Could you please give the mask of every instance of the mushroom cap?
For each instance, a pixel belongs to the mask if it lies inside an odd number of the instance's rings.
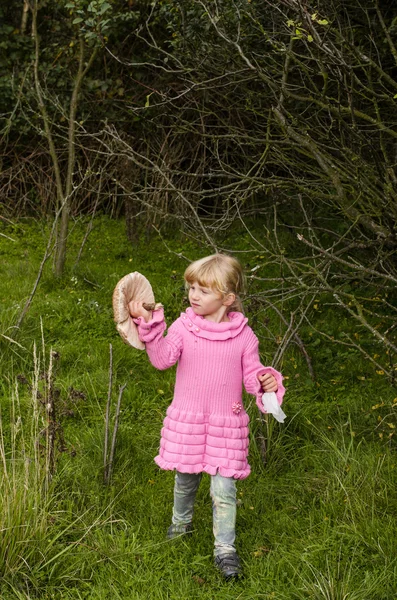
[[[117,330],[125,342],[138,349],[145,350],[145,345],[139,338],[137,327],[129,312],[128,305],[129,301],[141,301],[147,304],[154,304],[155,302],[153,291],[150,282],[140,272],[133,272],[123,277],[117,284],[114,291],[112,300],[114,316]],[[160,308],[162,304],[155,304],[155,309]]]

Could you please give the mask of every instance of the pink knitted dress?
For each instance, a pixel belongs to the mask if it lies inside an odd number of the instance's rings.
[[[258,408],[264,412],[261,400],[262,393],[257,374],[270,373],[274,375],[278,384],[277,396],[280,405],[285,391],[280,373],[272,368],[261,366],[258,351],[258,341],[242,313],[236,312],[227,313],[230,321],[218,323],[209,321],[193,312],[189,307],[170,327],[167,335],[162,337],[166,326],[162,309],[153,312],[152,320],[146,324],[142,317],[136,320],[140,338],[145,344],[150,361],[158,369],[166,369],[178,362],[173,402],[167,410],[161,434],[160,453],[154,460],[163,469],[191,473],[206,472],[214,476],[218,471],[222,476],[243,479],[249,475],[250,467],[247,461],[248,449],[248,428],[249,418],[242,404],[242,383],[248,393],[255,395]]]

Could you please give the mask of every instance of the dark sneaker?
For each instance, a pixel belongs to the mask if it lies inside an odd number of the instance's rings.
[[[193,528],[192,523],[188,523],[186,524],[178,524],[180,525],[171,524],[167,531],[167,539],[173,539],[182,535],[187,534],[191,534],[193,530]]]
[[[215,557],[215,565],[222,574],[227,581],[237,579],[242,576],[242,571],[240,561],[237,553],[233,552],[233,553],[222,554]]]

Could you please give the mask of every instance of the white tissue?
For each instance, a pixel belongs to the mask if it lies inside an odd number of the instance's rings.
[[[262,402],[263,406],[267,413],[271,413],[278,422],[283,423],[286,416],[278,402],[276,394],[273,392],[267,392],[262,395]]]

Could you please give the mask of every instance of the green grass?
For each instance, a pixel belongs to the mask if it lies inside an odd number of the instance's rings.
[[[225,585],[213,567],[211,512],[208,478],[204,478],[198,494],[193,537],[169,542],[164,539],[172,508],[173,473],[160,471],[154,464],[164,412],[172,397],[175,369],[160,373],[149,365],[146,354],[123,345],[112,320],[111,297],[115,284],[124,274],[138,269],[151,280],[157,300],[164,302],[168,323],[185,307],[182,276],[186,263],[155,238],[133,249],[125,239],[123,222],[98,217],[78,269],[72,269],[84,232],[84,223],[76,224],[69,239],[68,270],[62,280],[54,281],[49,262],[30,309],[19,333],[13,327],[34,283],[46,242],[46,225],[24,221],[5,231],[15,242],[0,237],[0,306],[1,495],[0,590],[2,599],[167,599],[394,600],[397,581],[395,553],[397,497],[395,433],[397,392],[358,355],[321,343],[311,346],[309,330],[306,339],[318,379],[311,383],[303,357],[292,347],[284,358],[282,369],[287,378],[286,423],[262,422],[251,399],[246,398],[251,417],[250,478],[238,483],[238,547],[245,570],[244,581]],[[49,482],[44,451],[37,443],[46,424],[42,403],[33,402],[35,385],[46,397],[45,382],[40,375],[48,368],[51,348],[61,355],[55,370],[58,418],[65,440],[65,449],[57,451],[57,470]],[[108,396],[109,344],[113,346],[114,378],[113,413],[119,387],[126,382],[111,485],[103,486],[104,413]],[[204,251],[178,236],[166,242],[172,249],[195,259]],[[338,318],[329,311],[317,318],[326,319],[330,330],[337,327]],[[264,361],[269,361],[276,347],[260,343]],[[245,244],[243,234],[229,241],[237,247]],[[262,461],[262,436],[267,443],[266,466]],[[271,329],[280,327],[274,316],[269,315]]]

